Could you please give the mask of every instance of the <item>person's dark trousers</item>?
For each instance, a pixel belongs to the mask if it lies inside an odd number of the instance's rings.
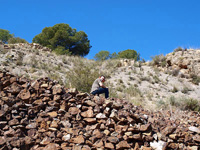
[[[97,95],[105,93],[105,98],[108,98],[109,97],[109,93],[108,88],[99,88],[99,89],[92,92],[93,95],[99,94]]]

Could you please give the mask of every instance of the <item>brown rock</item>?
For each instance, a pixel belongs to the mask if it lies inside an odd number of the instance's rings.
[[[105,148],[110,149],[114,149],[114,145],[111,143],[105,143]]]
[[[60,100],[61,99],[61,95],[54,95],[53,100],[56,101]]]
[[[91,149],[88,145],[84,145],[81,150],[91,150]]]
[[[6,142],[6,141],[5,137],[2,137],[1,135],[0,140],[0,146],[4,145]]]
[[[81,116],[86,118],[90,118],[94,117],[93,111],[94,110],[90,109],[86,111],[81,113]]]
[[[139,134],[133,134],[135,135],[128,137],[134,139],[135,140],[142,141],[142,137],[141,133],[137,133]]]
[[[116,137],[109,137],[106,139],[110,142],[115,144],[119,142],[119,139]]]
[[[53,143],[51,143],[47,145],[43,148],[46,150],[58,150],[57,146],[58,148],[59,146],[60,145]]]
[[[48,86],[48,84],[43,84],[39,87],[43,88],[47,88]]]
[[[193,138],[193,140],[200,143],[200,135],[196,134]]]
[[[150,147],[143,146],[142,145],[141,150],[152,150],[152,148]]]
[[[94,147],[100,148],[101,147],[104,145],[102,139],[99,140],[98,140],[94,143]]]
[[[108,136],[110,133],[110,131],[108,130],[104,130],[104,134]]]
[[[62,92],[62,87],[60,85],[56,85],[52,87],[53,93],[54,95],[59,94],[63,93]]]
[[[68,111],[71,115],[76,115],[80,112],[79,108],[75,107],[70,107]]]
[[[31,123],[27,125],[26,128],[27,129],[33,129],[37,128],[37,124],[35,123]]]
[[[6,112],[4,110],[0,110],[0,117],[4,116]]]
[[[48,137],[46,137],[39,143],[42,145],[48,145],[51,141],[52,140]]]
[[[166,136],[166,135],[171,134],[176,130],[176,127],[170,126],[168,126],[162,130],[161,133]]]
[[[42,105],[43,103],[44,102],[40,99],[41,100],[36,100],[32,103],[35,105]]]
[[[13,119],[8,122],[8,124],[11,126],[20,124],[19,123],[19,121],[17,119]]]
[[[88,123],[96,123],[96,118],[84,118],[84,120]]]
[[[34,81],[31,83],[31,87],[33,87],[37,92],[39,89],[39,83],[36,79],[36,81]]]
[[[55,111],[47,113],[50,117],[55,118],[57,117],[57,113],[58,112]]]
[[[51,123],[50,127],[53,128],[58,128],[58,124],[56,120],[53,120]]]
[[[23,100],[28,100],[30,97],[31,96],[29,90],[25,89],[24,90],[20,90],[22,91],[17,95]]]
[[[21,89],[21,86],[15,82],[11,85],[10,93],[11,92],[12,94],[16,94],[20,93]]]
[[[103,135],[100,131],[99,129],[95,129],[93,132],[93,136],[95,136],[97,138],[102,138],[103,136]]]
[[[144,124],[146,125],[141,125],[140,127],[140,131],[145,132],[149,130],[150,128],[151,130],[151,125],[149,124]]]
[[[118,150],[119,149],[125,149],[130,148],[130,145],[126,142],[128,141],[121,141],[116,145],[116,149]]]
[[[83,135],[80,135],[76,137],[71,140],[69,140],[73,143],[79,144],[83,144],[85,141]]]
[[[28,145],[33,144],[33,140],[30,138],[32,137],[26,136],[24,139],[26,145]]]

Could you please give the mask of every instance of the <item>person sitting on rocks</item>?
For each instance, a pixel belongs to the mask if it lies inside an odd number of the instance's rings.
[[[101,76],[94,81],[92,85],[91,92],[91,94],[96,95],[97,93],[97,95],[105,93],[105,98],[108,98],[109,97],[109,93],[108,88],[105,87],[103,83],[105,82],[105,76],[101,75],[103,76]]]

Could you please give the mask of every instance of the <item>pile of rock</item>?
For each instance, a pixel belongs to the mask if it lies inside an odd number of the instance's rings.
[[[43,149],[48,150],[64,149],[62,150],[73,149],[81,150],[100,149],[134,149],[136,150],[141,149],[145,150],[158,149],[179,149],[190,148],[197,149],[200,145],[200,128],[200,116],[196,113],[191,113],[189,117],[191,121],[189,123],[185,123],[181,118],[177,120],[170,120],[170,114],[163,117],[162,113],[151,113],[142,109],[141,107],[137,107],[127,101],[118,99],[106,100],[104,98],[91,96],[85,93],[81,93],[73,89],[66,89],[48,78],[44,78],[33,81],[28,81],[27,79],[14,76],[6,72],[0,72],[0,149],[24,149],[39,150]],[[188,118],[184,117],[186,121]]]
[[[4,44],[4,49],[17,49],[32,50],[30,49],[45,51],[52,51],[50,48],[42,46],[42,45],[35,43],[18,43],[14,44]]]
[[[187,50],[175,51],[175,52],[167,54],[166,56],[166,60],[169,68],[174,69],[179,69],[181,73],[187,77],[188,76],[190,76],[190,74],[194,74],[198,76],[200,76],[200,50],[189,49]]]

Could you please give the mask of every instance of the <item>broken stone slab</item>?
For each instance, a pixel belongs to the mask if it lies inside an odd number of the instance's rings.
[[[122,149],[126,149],[130,148],[130,145],[126,142],[128,141],[120,141],[116,146],[116,148],[117,150]]]
[[[189,130],[193,132],[195,132],[199,134],[200,134],[200,129],[194,126],[191,126],[187,128],[189,129]]]
[[[81,116],[85,118],[90,118],[94,117],[94,114],[92,109],[88,109],[87,111],[81,113]]]
[[[158,150],[163,150],[163,149],[166,145],[167,143],[163,141],[159,140],[161,141],[155,142],[157,141],[150,142],[150,145],[153,149]]]
[[[70,142],[78,144],[83,144],[85,141],[83,135],[80,135],[70,140]]]
[[[71,135],[69,134],[65,135],[62,137],[63,142],[64,141],[69,141],[71,137]]]
[[[101,113],[100,113],[96,115],[96,118],[101,119],[106,119],[107,118],[105,114]]]

